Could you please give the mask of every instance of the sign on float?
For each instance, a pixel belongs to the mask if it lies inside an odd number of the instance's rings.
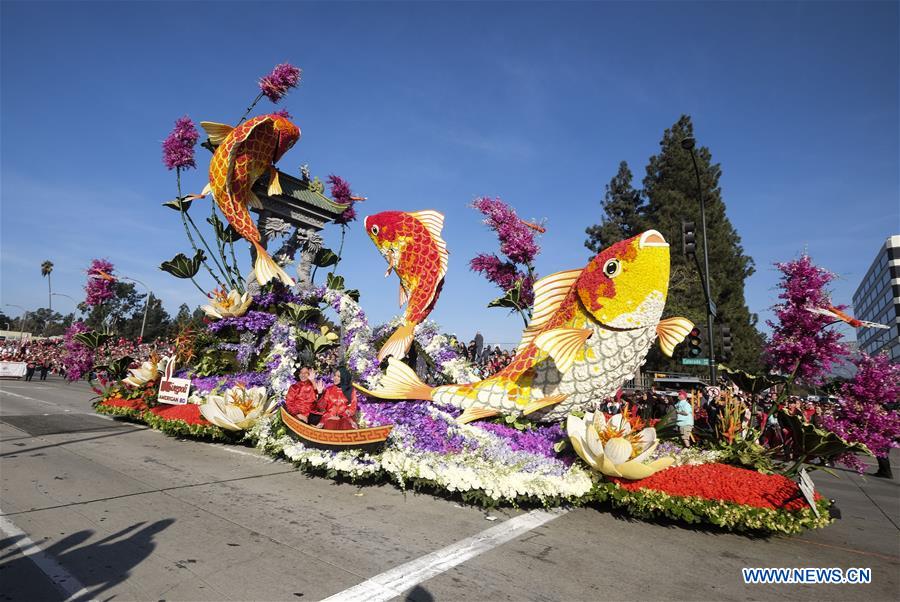
[[[175,362],[174,358],[167,363],[163,376],[161,380],[157,398],[158,402],[174,405],[184,405],[188,403],[189,394],[191,385],[191,379],[178,378],[172,377]]]

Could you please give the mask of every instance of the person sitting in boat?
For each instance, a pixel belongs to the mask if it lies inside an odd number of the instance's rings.
[[[314,370],[307,366],[302,366],[297,374],[299,380],[290,387],[285,399],[285,409],[292,415],[303,421],[313,425],[317,424],[321,418],[323,407],[320,401],[320,396],[324,388],[322,383],[316,377]]]
[[[350,374],[344,366],[334,371],[333,378],[335,383],[327,388],[322,397],[324,412],[316,427],[331,430],[347,430],[359,428],[356,418],[358,406],[356,392],[352,387]]]

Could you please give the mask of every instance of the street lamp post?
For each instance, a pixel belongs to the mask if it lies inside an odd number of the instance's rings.
[[[56,292],[50,294],[53,296],[60,296],[65,297],[71,300],[75,305],[77,309],[77,307],[79,302],[73,297],[67,294],[60,293]]]
[[[699,170],[694,152],[695,142],[694,137],[687,137],[681,140],[681,146],[690,153],[695,174],[701,213],[701,225],[703,240],[703,254],[704,264],[701,275],[703,279],[704,292],[707,308],[707,315],[710,385],[714,386],[716,382],[716,369],[714,343],[714,320],[716,316],[716,309],[712,300],[709,282],[708,244],[706,224],[705,203],[703,196]]]
[[[152,297],[152,293],[149,287],[140,280],[129,277],[119,276],[119,279],[124,280],[131,281],[141,285],[147,290],[147,296],[144,309],[141,329],[139,338],[142,342],[143,339],[149,307]]]
[[[6,306],[11,307],[19,308],[24,312],[20,322],[20,334],[19,341],[20,346],[23,340],[24,332],[24,324],[27,319],[27,316],[30,312],[25,308],[19,305],[11,304],[5,304]]]

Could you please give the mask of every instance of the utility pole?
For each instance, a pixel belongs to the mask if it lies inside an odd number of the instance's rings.
[[[716,308],[711,296],[709,281],[708,243],[706,223],[705,204],[703,196],[699,169],[697,164],[694,149],[696,140],[692,137],[687,137],[681,140],[681,146],[690,153],[695,173],[697,188],[697,193],[700,203],[702,237],[703,235],[703,256],[704,262],[701,274],[707,308],[707,317],[710,385],[715,386],[717,381],[714,342],[714,320],[716,316]]]

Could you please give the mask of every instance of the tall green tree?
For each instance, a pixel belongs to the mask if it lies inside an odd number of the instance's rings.
[[[589,249],[595,254],[614,243],[631,237],[642,231],[644,222],[642,214],[643,201],[640,191],[633,188],[632,183],[633,175],[626,162],[622,161],[619,165],[618,172],[607,185],[602,207],[604,214],[600,224],[590,226],[585,230],[588,237],[584,244]]]
[[[51,280],[50,276],[53,270],[54,264],[49,260],[45,260],[41,265],[41,272],[42,276],[46,277],[48,281],[48,308],[52,311],[52,293]]]
[[[690,153],[681,146],[682,139],[693,136],[693,126],[689,116],[683,114],[675,124],[664,132],[658,153],[650,158],[643,183],[643,190],[648,202],[643,212],[647,225],[660,231],[671,245],[672,278],[666,309],[666,315],[683,315],[698,324],[705,324],[707,320],[701,280],[692,259],[684,256],[681,250],[681,229],[683,221],[692,221],[696,224],[698,257],[702,258],[703,246],[700,209],[696,179]],[[730,365],[750,371],[760,371],[763,337],[756,327],[758,316],[749,312],[744,295],[745,280],[754,273],[754,261],[744,253],[740,237],[728,217],[719,184],[721,165],[713,163],[711,151],[698,143],[695,151],[706,212],[711,296],[718,309],[717,326],[728,324],[731,328],[734,350]],[[648,366],[657,369],[673,369],[681,366],[657,353],[648,356]],[[720,355],[721,345],[716,340],[716,350]]]
[[[114,297],[100,304],[91,307],[83,302],[78,305],[78,309],[83,312],[88,312],[84,322],[91,329],[103,331],[109,326],[114,334],[121,335],[123,323],[129,319],[139,307],[142,312],[144,295],[138,293],[134,283],[117,280],[114,284]]]

